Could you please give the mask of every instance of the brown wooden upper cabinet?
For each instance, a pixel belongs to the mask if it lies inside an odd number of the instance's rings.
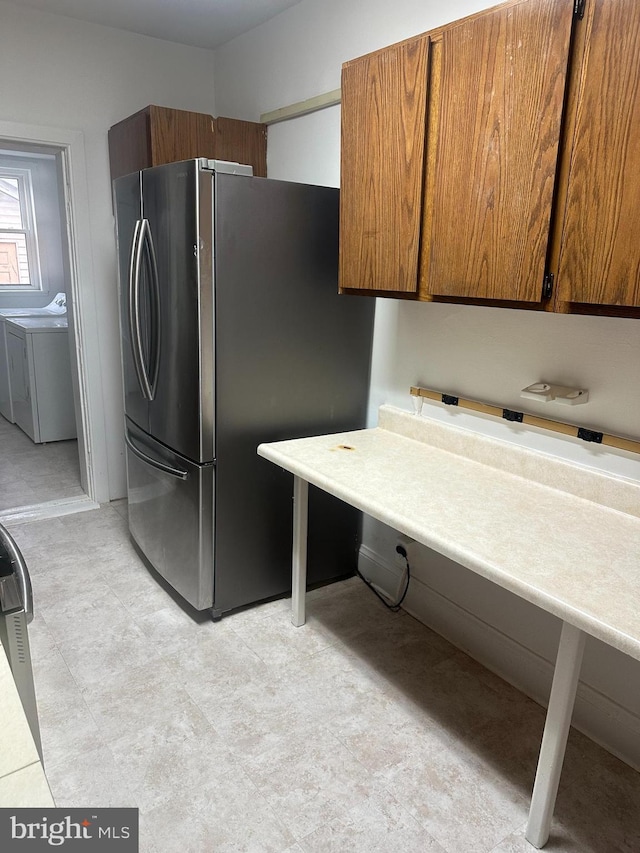
[[[251,165],[255,176],[266,176],[266,125],[222,117],[214,118],[209,115],[151,105],[111,127],[108,133],[111,179],[151,166],[198,157],[229,160]]]
[[[635,233],[634,215],[640,208],[640,7],[636,0],[561,0],[511,0],[502,5],[345,64],[342,75],[342,116],[340,290],[346,292],[558,310],[600,311],[603,306],[640,306],[640,242]]]
[[[561,218],[554,265],[557,270],[558,298],[568,303],[615,306],[640,306],[640,83],[640,4],[635,0],[589,0],[576,45],[576,74],[573,84],[567,121],[567,154],[564,170],[566,174],[559,206]]]

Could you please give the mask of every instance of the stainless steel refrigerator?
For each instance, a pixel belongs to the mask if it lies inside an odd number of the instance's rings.
[[[290,588],[292,525],[292,477],[256,455],[258,443],[364,427],[368,389],[374,300],[337,294],[339,190],[247,176],[215,161],[191,160],[148,169],[114,181],[118,252],[130,535],[150,565],[196,610],[211,609],[214,619],[232,609],[286,593]],[[359,512],[313,488],[310,497],[308,580],[312,584],[348,575],[355,570],[360,532]]]

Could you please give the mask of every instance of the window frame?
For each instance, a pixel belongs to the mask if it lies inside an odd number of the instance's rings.
[[[17,180],[19,201],[23,227],[19,229],[15,228],[4,228],[0,226],[0,233],[24,234],[25,238],[27,258],[29,270],[29,283],[19,283],[0,286],[0,293],[10,293],[42,290],[42,280],[36,221],[36,216],[32,174],[29,168],[11,168],[0,166],[0,178]]]

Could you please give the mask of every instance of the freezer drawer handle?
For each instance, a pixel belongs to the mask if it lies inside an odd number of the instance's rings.
[[[31,580],[25,561],[21,553],[12,537],[6,529],[0,525],[0,544],[5,552],[7,553],[15,570],[15,575],[18,585],[22,608],[26,614],[27,622],[31,622],[33,618],[33,600]]]
[[[125,434],[125,440],[127,445],[132,452],[143,461],[160,470],[170,475],[185,480],[189,477],[188,472],[174,467],[153,458],[144,453],[137,447],[134,444],[127,434]]]

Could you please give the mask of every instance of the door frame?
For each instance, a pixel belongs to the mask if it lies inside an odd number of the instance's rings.
[[[99,329],[94,281],[89,201],[84,140],[84,134],[76,130],[10,122],[0,120],[0,138],[11,142],[51,146],[60,152],[62,165],[66,231],[69,260],[71,299],[70,329],[73,345],[72,370],[77,378],[76,420],[78,424],[78,446],[82,485],[91,501],[101,503],[109,501],[108,463],[101,376],[100,352],[98,347]]]

